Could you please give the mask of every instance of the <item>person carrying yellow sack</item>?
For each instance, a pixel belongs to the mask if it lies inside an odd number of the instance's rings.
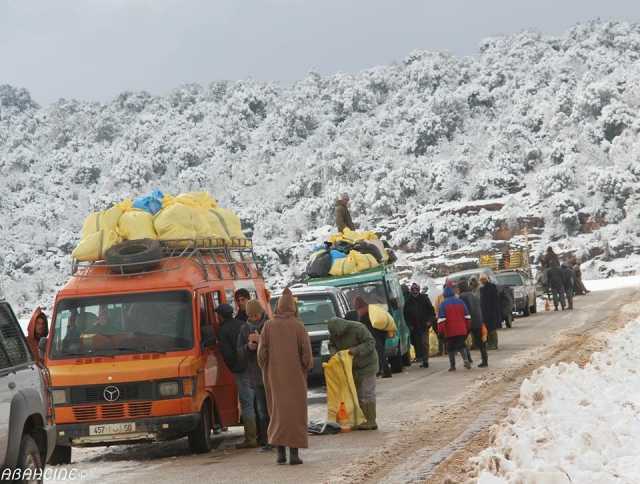
[[[366,422],[357,426],[356,430],[377,430],[376,413],[376,374],[379,366],[375,340],[367,328],[361,322],[337,318],[333,318],[328,321],[328,328],[330,335],[329,348],[332,355],[340,351],[347,350],[353,357],[353,364],[352,368],[359,404],[366,418]],[[358,316],[353,314],[354,319]]]
[[[390,366],[385,354],[386,341],[389,336],[389,328],[378,329],[374,326],[370,309],[376,307],[373,305],[369,305],[361,296],[357,296],[354,300],[353,306],[357,312],[358,320],[365,325],[375,340],[375,345],[378,356],[379,367],[378,374],[385,378],[391,378],[392,374]],[[374,313],[376,312],[374,308]]]

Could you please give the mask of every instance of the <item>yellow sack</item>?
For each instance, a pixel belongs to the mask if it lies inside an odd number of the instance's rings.
[[[345,228],[342,233],[343,240],[354,242],[361,240],[368,240],[366,241],[378,240],[378,236],[374,232],[370,231],[353,231],[348,228]]]
[[[157,239],[157,235],[154,226],[153,215],[143,210],[132,209],[125,212],[120,218],[118,224],[118,231],[120,235],[124,240]]]
[[[428,332],[429,340],[429,356],[436,356],[439,352],[439,340],[437,335],[433,329],[434,328],[429,328],[429,334]]]
[[[230,239],[247,239],[243,232],[240,219],[236,213],[233,210],[219,207],[208,210],[219,222],[224,229]]]
[[[85,239],[90,235],[94,234],[102,230],[110,231],[116,229],[119,220],[124,211],[120,205],[116,205],[106,210],[89,214],[84,221],[81,233],[81,239]]]
[[[101,230],[87,236],[82,239],[72,253],[72,257],[81,262],[92,262],[102,260],[106,251],[112,246],[122,241],[116,230]]]
[[[156,214],[153,221],[153,224],[159,240],[191,239],[192,240],[196,239],[197,233],[194,223],[192,214],[193,210],[189,207],[179,203],[175,203],[168,206]]]
[[[413,345],[410,345],[410,358],[412,362],[415,361],[416,357],[416,354],[415,349]]]
[[[393,318],[389,312],[379,305],[375,304],[369,304],[369,318],[373,327],[373,328],[395,334],[397,327],[395,322]]]
[[[163,202],[163,208],[171,205],[175,203],[179,203],[190,207],[206,209],[215,208],[218,206],[217,201],[206,192],[187,192],[174,197],[165,195]]]
[[[373,256],[369,254],[363,254],[355,250],[351,250],[347,257],[335,260],[332,265],[330,272],[330,275],[335,276],[340,276],[347,275],[364,271],[374,267],[377,267],[379,264]]]
[[[327,405],[327,422],[335,422],[340,424],[345,427],[352,428],[365,422],[366,420],[362,411],[360,408],[352,370],[353,357],[348,352],[348,350],[343,350],[334,355],[327,363],[323,363],[323,367],[326,385]],[[344,408],[346,415],[339,416],[341,406]]]

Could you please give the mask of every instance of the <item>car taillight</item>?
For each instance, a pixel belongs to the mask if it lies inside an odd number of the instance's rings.
[[[53,403],[53,399],[51,387],[51,376],[49,371],[47,367],[42,367],[41,372],[43,376],[44,385],[45,389],[44,393],[46,401],[47,413],[47,419],[50,424],[55,421],[55,416]]]

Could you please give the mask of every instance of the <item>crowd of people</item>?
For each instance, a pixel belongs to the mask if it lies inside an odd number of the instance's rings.
[[[568,260],[561,263],[557,254],[553,251],[552,247],[548,247],[546,253],[541,259],[541,272],[542,282],[546,289],[548,294],[552,297],[555,311],[568,309],[573,310],[573,297],[576,295],[583,295],[588,293],[588,292],[582,281],[580,266],[575,256],[571,256]]]

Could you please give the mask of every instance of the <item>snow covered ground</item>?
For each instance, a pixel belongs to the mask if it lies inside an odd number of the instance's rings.
[[[640,439],[640,354],[637,349],[640,345],[640,320],[631,323],[608,338],[606,350],[593,355],[590,362],[583,368],[575,364],[562,364],[538,370],[521,385],[519,405],[510,410],[508,416],[496,430],[493,445],[471,460],[478,470],[477,484],[569,484],[640,483]],[[625,278],[624,283],[638,283],[638,278]]]

